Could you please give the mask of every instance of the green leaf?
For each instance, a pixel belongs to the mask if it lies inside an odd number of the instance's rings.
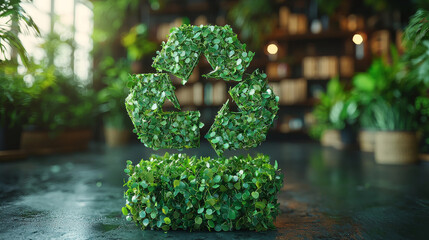
[[[200,217],[196,217],[195,219],[195,223],[199,225],[202,223],[202,218]]]
[[[174,180],[173,185],[174,188],[178,187],[180,185],[181,181],[179,180]]]
[[[144,226],[147,226],[149,223],[150,222],[149,219],[145,218],[147,219],[144,219],[142,223],[143,223]]]
[[[216,199],[212,199],[214,198],[206,200],[206,202],[212,206],[214,206],[216,203],[217,202]],[[208,210],[210,210],[209,208]]]
[[[213,213],[212,209],[207,209],[206,212],[209,216],[210,215]]]
[[[128,211],[126,207],[122,207],[122,211],[123,215],[126,215],[124,216],[128,215]]]
[[[214,222],[212,220],[208,220],[208,225],[210,228],[214,228],[215,226]]]
[[[171,225],[171,219],[169,217],[165,217],[164,220],[165,223],[169,225],[170,223]]]
[[[139,215],[141,218],[145,218],[146,216],[146,212],[143,210],[142,209],[139,213]]]
[[[221,179],[221,176],[220,175],[216,175],[213,180],[215,183],[219,183]]]
[[[228,215],[229,219],[234,220],[236,217],[236,212],[234,210],[230,210]]]
[[[265,208],[265,206],[266,206],[264,202],[256,202],[255,205],[255,207],[261,209],[261,210]]]
[[[197,212],[199,213],[197,214],[200,214],[204,212],[204,208],[199,208]]]
[[[258,199],[259,197],[259,193],[255,191],[251,193],[251,194],[254,199]]]

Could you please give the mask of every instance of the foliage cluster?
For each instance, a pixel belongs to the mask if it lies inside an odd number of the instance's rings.
[[[154,59],[153,65],[159,71],[164,70],[182,78],[184,85],[198,62],[200,55],[204,54],[214,70],[204,76],[230,80],[241,81],[237,86],[230,90],[230,94],[239,107],[240,112],[231,112],[227,101],[219,112],[213,125],[206,136],[218,155],[222,155],[225,149],[235,149],[255,147],[265,140],[268,129],[272,123],[278,110],[278,99],[266,81],[266,75],[257,70],[242,81],[242,77],[244,71],[252,60],[254,53],[245,51],[245,44],[241,44],[229,26],[197,26],[183,25],[178,28],[173,28],[167,43],[163,43],[162,49]],[[200,112],[171,113],[163,113],[161,107],[167,97],[176,108],[181,109],[174,93],[174,88],[169,81],[167,73],[133,75],[130,84],[132,90],[126,101],[128,113],[134,123],[135,130],[141,140],[146,146],[154,148],[186,148],[198,146],[199,129],[203,126],[198,124]],[[160,122],[161,126],[153,125]],[[172,118],[177,115],[176,121]]]
[[[108,57],[101,62],[100,67],[105,74],[103,81],[107,86],[98,92],[97,98],[99,105],[99,112],[103,115],[103,119],[105,126],[121,129],[125,129],[129,128],[129,120],[125,106],[123,103],[124,99],[127,97],[129,90],[127,86],[129,74],[131,70],[130,62],[124,59],[115,62],[115,61],[112,57]]]
[[[283,178],[277,167],[277,161],[274,165],[270,164],[268,156],[262,155],[255,157],[237,157],[212,159],[208,157],[200,158],[177,154],[169,155],[168,153],[163,156],[153,156],[148,160],[143,160],[135,166],[128,160],[125,171],[129,177],[125,184],[128,189],[124,195],[126,199],[126,207],[122,207],[123,214],[127,216],[127,220],[136,222],[144,229],[150,229],[175,230],[179,229],[188,230],[204,230],[227,231],[244,229],[262,231],[274,228],[273,221],[278,214],[277,194],[282,185]]]
[[[409,24],[405,30],[404,35],[404,40],[407,50],[404,55],[408,71],[409,77],[415,79],[414,82],[418,83],[422,82],[427,86],[429,86],[429,11],[420,9],[414,14],[410,20]]]
[[[136,26],[132,27],[128,33],[122,38],[122,44],[127,50],[127,55],[128,59],[135,61],[139,60],[146,54],[153,52],[156,48],[156,44],[153,42],[148,40],[148,27],[144,24],[137,24]]]
[[[255,147],[266,139],[266,134],[274,119],[279,108],[278,105],[279,98],[274,93],[266,81],[266,74],[261,73],[257,70],[250,75],[250,76],[228,91],[239,108],[239,112],[233,112],[229,111],[228,100],[223,106],[216,117],[212,126],[206,136],[205,136],[219,155],[228,149],[246,149]]]
[[[130,88],[130,93],[126,99],[126,109],[135,127],[134,131],[145,146],[155,149],[162,148],[190,148],[199,146],[200,133],[199,129],[204,125],[199,122],[200,116],[200,112],[196,111],[176,112],[162,112],[162,106],[166,99],[170,100],[177,109],[181,109],[179,103],[174,93],[175,89],[167,73],[159,73],[157,74],[138,74],[130,76],[130,80],[128,84]]]
[[[48,130],[56,132],[67,129],[87,127],[91,126],[92,122],[87,119],[93,119],[95,113],[94,108],[96,100],[94,92],[90,87],[92,86],[85,83],[75,75],[70,66],[56,66],[55,59],[61,54],[58,46],[64,45],[72,48],[73,42],[71,39],[62,39],[60,35],[55,33],[51,33],[46,36],[45,42],[42,45],[45,56],[44,60],[37,64],[33,62],[30,69],[34,68],[29,76],[32,78],[31,84],[34,86],[43,86],[40,95],[33,99],[29,112],[28,123],[39,129]]]
[[[311,136],[317,139],[321,136],[324,130],[329,129],[336,129],[340,130],[345,128],[347,126],[354,126],[360,113],[355,100],[359,97],[348,92],[338,78],[332,78],[327,85],[327,91],[321,95],[319,104],[314,109],[313,113],[317,122],[310,130]]]
[[[0,63],[0,125],[3,127],[11,128],[18,125],[22,125],[25,120],[25,117],[28,112],[28,109],[34,96],[32,91],[26,84],[24,80],[22,75],[18,74],[16,71],[17,66],[13,64]]]
[[[233,32],[230,26],[227,25],[223,27],[213,26],[200,26],[183,25],[180,27],[172,29],[167,43],[162,42],[162,50],[157,52],[157,56],[154,59],[153,66],[159,71],[166,71],[171,73],[178,77],[183,79],[182,83],[185,84],[199,60],[201,54],[203,53],[211,66],[215,70],[202,76],[206,77],[219,78],[227,80],[241,81],[243,73],[250,63],[255,53],[245,51],[246,45],[239,42],[237,36]]]
[[[53,71],[53,83],[48,87],[44,89],[40,96],[32,101],[31,108],[31,115],[28,122],[40,129],[55,131],[59,131],[69,129],[87,127],[91,126],[92,122],[87,119],[93,119],[94,113],[93,109],[95,100],[94,93],[92,90],[82,86],[68,77],[57,71]],[[42,84],[46,80],[43,78],[36,80],[35,84]]]
[[[40,33],[38,27],[33,20],[22,7],[22,0],[4,0],[0,2],[0,19],[2,19],[2,24],[0,24],[0,54],[6,58],[7,48],[9,46],[18,53],[23,63],[27,66],[29,66],[29,63],[26,51],[21,41],[18,37],[19,33],[29,33],[31,32],[37,35],[41,34]]]
[[[427,118],[422,103],[422,99],[427,99],[427,92],[429,85],[429,12],[424,10],[418,10],[411,18],[404,35],[405,49],[404,55],[400,56],[395,48],[391,46],[390,59],[389,63],[381,59],[375,59],[367,72],[355,75],[353,79],[353,86],[347,98],[353,108],[346,111],[338,111],[345,108],[339,105],[344,105],[337,96],[333,96],[326,95],[322,96],[321,102],[315,109],[314,113],[319,123],[318,127],[323,129],[322,124],[326,127],[333,127],[326,123],[327,113],[330,112],[330,120],[334,120],[334,115],[343,116],[334,112],[342,112],[346,118],[358,118],[360,126],[365,129],[384,130],[411,131],[421,130],[426,131]],[[333,102],[338,102],[337,106],[332,105]],[[333,106],[330,111],[328,110],[330,106]],[[347,111],[355,109],[357,111]]]
[[[228,18],[232,21],[232,24],[236,27],[240,29],[240,37],[247,42],[250,42],[252,49],[259,49],[264,40],[264,36],[269,35],[274,29],[275,24],[276,20],[276,9],[272,5],[272,1],[250,0],[240,0],[232,7],[228,14]]]

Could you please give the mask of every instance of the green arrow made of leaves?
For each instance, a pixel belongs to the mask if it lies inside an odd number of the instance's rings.
[[[256,70],[246,79],[238,84],[233,88],[228,91],[240,110],[239,112],[233,112],[229,111],[228,100],[223,106],[216,117],[214,122],[206,136],[218,155],[222,155],[225,149],[245,149],[255,147],[261,143],[266,139],[266,134],[274,119],[279,108],[278,105],[279,98],[273,92],[266,81],[266,75]]]
[[[162,112],[162,106],[166,99],[170,100],[176,108],[180,110],[180,105],[174,93],[175,89],[167,73],[158,73],[156,74],[139,74],[130,76],[130,80],[128,85],[130,89],[130,93],[126,99],[126,109],[134,125],[134,131],[145,146],[155,149],[164,148],[174,148],[178,149],[198,147],[200,139],[200,129],[203,125],[199,120],[200,116],[200,112],[196,111],[176,112]]]
[[[245,51],[246,45],[241,43],[233,32],[230,26],[195,26],[185,25],[172,29],[167,43],[162,42],[162,50],[157,52],[153,65],[157,70],[169,72],[182,79],[182,84],[186,83],[203,53],[214,71],[202,76],[209,78],[214,78],[226,80],[242,81],[229,92],[239,108],[240,112],[230,112],[227,101],[219,112],[206,137],[211,143],[218,155],[222,155],[225,149],[235,149],[255,147],[265,140],[268,129],[272,123],[278,110],[278,99],[266,82],[266,75],[257,70],[243,81],[243,74],[253,58],[254,53]],[[126,101],[127,109],[141,141],[147,146],[153,148],[185,148],[199,146],[199,128],[203,126],[199,122],[199,112],[162,112],[161,107],[167,97],[177,109],[181,109],[174,93],[174,88],[166,75],[159,74],[143,74],[132,77],[131,92]]]

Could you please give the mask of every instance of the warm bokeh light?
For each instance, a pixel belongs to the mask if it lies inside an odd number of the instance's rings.
[[[362,44],[363,40],[363,38],[361,34],[354,34],[353,38],[352,39],[353,42],[357,45],[358,45]]]
[[[268,53],[273,55],[276,54],[277,54],[278,50],[278,46],[276,44],[272,43],[267,46],[267,51]]]

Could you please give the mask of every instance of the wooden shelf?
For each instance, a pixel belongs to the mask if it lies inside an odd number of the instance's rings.
[[[203,12],[208,12],[210,11],[210,7],[208,3],[209,2],[200,2],[189,4],[181,2],[176,1],[174,2],[170,2],[169,1],[168,6],[166,6],[160,10],[150,10],[150,14],[151,16],[162,15],[185,15],[191,13],[197,14],[201,14]]]
[[[334,39],[343,39],[350,38],[353,36],[354,32],[335,31],[329,30],[331,31],[326,31],[316,34],[311,33],[299,34],[289,34],[288,32],[280,30],[278,30],[266,38],[267,41],[271,41],[275,40],[280,41],[294,41],[315,40],[322,40],[327,39],[325,40]]]
[[[320,100],[313,98],[309,98],[311,99],[307,99],[306,101],[294,103],[288,104],[280,104],[280,107],[311,107],[315,106],[319,101]]]
[[[22,150],[3,150],[1,151],[0,152],[0,161],[7,161],[19,159],[23,159],[27,157],[28,153]]]

